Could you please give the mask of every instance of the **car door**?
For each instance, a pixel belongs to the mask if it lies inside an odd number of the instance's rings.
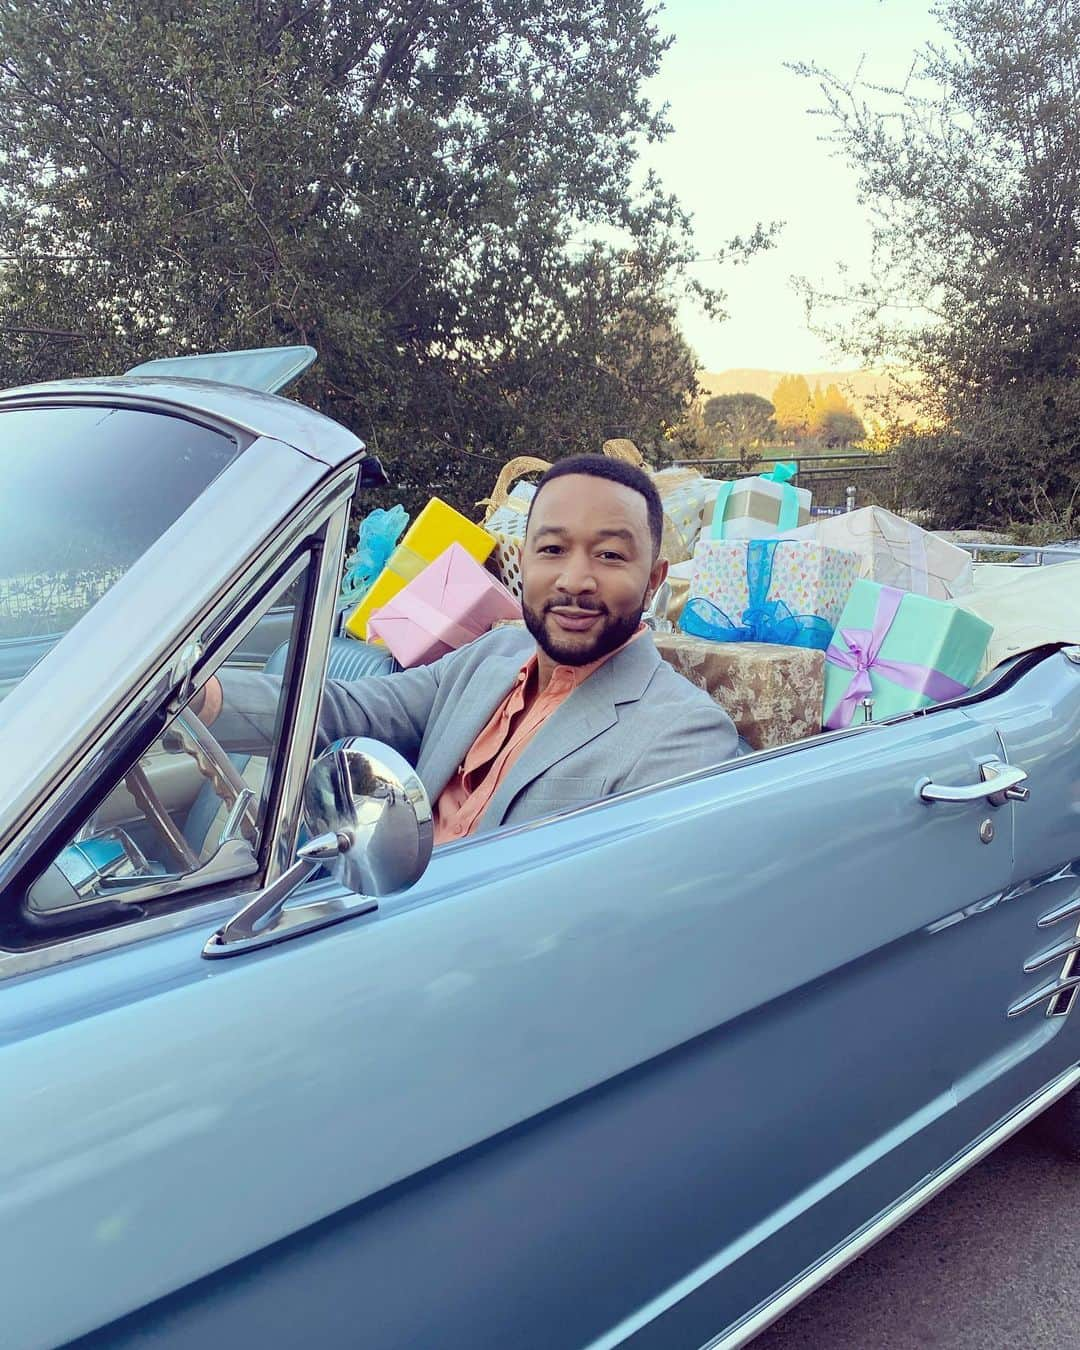
[[[19,1087],[20,1125],[4,1138],[4,1303],[12,1344],[48,1344],[101,1326],[100,1344],[312,1343],[400,1346],[703,1344],[945,1163],[1063,1067],[1049,1049],[1064,1021],[1007,1019],[1031,926],[1016,887],[1011,823],[1029,803],[926,805],[919,784],[973,785],[1026,698],[1023,678],[972,711],[959,706],[750,758],[676,784],[437,850],[421,882],[350,922],[225,961],[202,961],[206,920],[17,980],[5,989],[1,1071]],[[1075,684],[1052,690],[1054,703],[1076,727]],[[38,1296],[43,1269],[52,1273],[47,1301]],[[306,895],[333,895],[325,880]]]

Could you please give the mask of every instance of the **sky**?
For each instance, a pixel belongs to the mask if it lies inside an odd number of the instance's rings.
[[[648,92],[654,103],[668,103],[673,131],[666,141],[642,148],[642,165],[653,168],[693,215],[697,253],[706,258],[736,234],[748,234],[757,221],[785,220],[777,245],[740,268],[703,261],[694,264],[700,279],[727,292],[729,319],[716,323],[687,303],[679,310],[683,332],[707,371],[744,367],[802,372],[852,368],[808,329],[804,306],[790,285],[793,274],[826,283],[836,278],[838,262],[866,275],[869,262],[869,226],[857,199],[855,174],[822,139],[827,121],[807,111],[822,104],[816,85],[785,68],[784,62],[815,62],[846,78],[856,74],[875,83],[902,85],[916,50],[941,33],[927,0],[666,0],[658,25],[676,38]]]

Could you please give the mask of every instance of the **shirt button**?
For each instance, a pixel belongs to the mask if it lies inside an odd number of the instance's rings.
[[[461,824],[457,824],[453,826],[452,833],[459,836],[464,834],[464,828]]]

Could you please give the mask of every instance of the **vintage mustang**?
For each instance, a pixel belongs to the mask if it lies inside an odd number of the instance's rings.
[[[0,1312],[5,1350],[70,1342],[120,1346],[592,1347],[736,1347],[1080,1081],[1080,937],[1080,648],[1050,645],[1014,658],[952,703],[740,758],[692,776],[431,851],[430,808],[410,766],[373,742],[341,744],[310,765],[323,676],[370,670],[371,651],[332,633],[350,503],[380,472],[351,432],[310,410],[244,384],[278,385],[237,357],[220,364],[162,365],[127,377],[42,385],[0,395],[0,1073],[7,1103],[0,1142]],[[260,665],[281,675],[276,732],[264,755],[228,753],[186,705],[217,668]]]

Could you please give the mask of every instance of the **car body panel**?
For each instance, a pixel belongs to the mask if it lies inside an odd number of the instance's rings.
[[[438,849],[418,883],[358,918],[224,961],[203,960],[206,940],[251,894],[229,885],[131,928],[0,956],[0,1072],[14,1102],[0,1153],[0,1302],[11,1347],[49,1346],[83,1334],[100,1344],[206,1345],[231,1337],[273,1346],[320,1344],[559,1347],[700,1345],[739,1326],[987,1137],[1080,1060],[1076,1015],[1007,1014],[1046,974],[1024,972],[1047,910],[1078,894],[1080,666],[1050,651],[1021,660],[978,697],[725,764],[673,783]],[[193,634],[224,642],[271,566],[333,509],[295,706],[299,725],[313,727],[342,549],[347,468],[361,448],[272,399],[190,381],[114,380],[14,393],[5,400],[119,399],[233,426],[254,438],[206,492],[0,704],[0,724],[17,749],[0,768],[0,881],[65,805],[80,776],[103,774],[109,739],[174,693]],[[970,785],[993,758],[1029,772],[1031,800],[926,805],[921,781]],[[273,845],[275,871],[286,863],[310,738],[298,733]],[[257,663],[269,639],[249,630],[236,649]],[[315,881],[297,899],[342,894],[330,881]]]
[[[916,800],[919,776],[965,782],[1001,742],[959,709],[834,739],[437,853],[419,885],[352,924],[205,970],[194,930],[146,943],[134,983],[134,950],[37,978],[74,1011],[94,988],[98,1007],[73,1024],[45,998],[0,1051],[0,1067],[44,1113],[5,1161],[0,1194],[76,1165],[82,1192],[42,1195],[9,1226],[29,1267],[64,1212],[83,1243],[69,1255],[80,1272],[62,1328],[69,1336],[285,1238],[293,1261],[308,1235],[348,1284],[321,1290],[383,1335],[378,1344],[475,1345],[479,1305],[488,1344],[567,1346],[670,1334],[642,1319],[661,1310],[685,1322],[695,1275],[712,1280],[706,1326],[712,1332],[770,1291],[792,1249],[835,1241],[949,1159],[1055,1071],[1061,1035],[1077,1050],[1069,1019],[1006,1022],[1035,899],[992,903],[1012,882],[1010,830],[987,847],[978,840],[979,805],[941,812]],[[492,1233],[485,1260],[455,1301],[448,1290],[486,1212]],[[786,850],[759,836],[754,823],[782,815],[793,839],[805,840],[795,894]],[[360,1259],[346,1263],[319,1223],[353,1205],[374,1219],[358,1227],[339,1214]],[[94,1081],[61,1080],[49,1042],[98,1068]],[[227,1178],[229,1221],[189,1178]],[[47,1118],[65,1121],[53,1157],[43,1154]],[[16,1287],[3,1292],[11,1327],[21,1327]],[[830,829],[822,829],[820,783],[827,777]],[[604,1241],[604,1260],[569,1262]],[[513,1200],[494,1200],[518,1167]],[[889,737],[889,775],[873,773]],[[147,1092],[159,1056],[170,1068]],[[998,697],[1005,723],[1015,688]],[[110,1243],[87,1241],[107,1225]]]

